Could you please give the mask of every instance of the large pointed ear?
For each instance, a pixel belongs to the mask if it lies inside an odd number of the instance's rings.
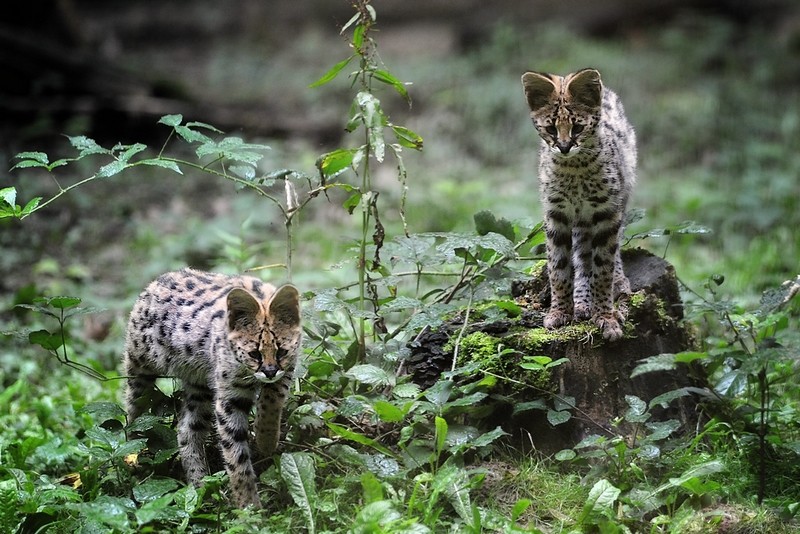
[[[555,90],[555,85],[549,76],[534,72],[526,72],[521,79],[527,101],[531,111],[535,111],[543,107],[548,104]]]
[[[602,85],[599,72],[594,69],[584,69],[572,75],[567,82],[567,89],[572,98],[573,102],[579,103],[594,108],[600,108],[602,99]]]
[[[259,302],[251,293],[244,289],[240,288],[234,288],[229,292],[227,297],[228,317],[228,327],[233,330],[252,323],[256,321],[256,317],[260,309]]]
[[[271,321],[274,326],[294,329],[300,328],[300,296],[298,290],[293,286],[288,284],[282,286],[277,289],[269,303],[268,311]]]

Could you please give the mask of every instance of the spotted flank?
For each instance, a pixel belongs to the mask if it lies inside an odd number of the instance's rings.
[[[183,403],[178,420],[178,442],[182,464],[188,481],[197,486],[208,473],[205,450],[205,439],[215,430],[236,506],[260,506],[252,457],[266,458],[274,453],[278,444],[283,406],[287,399],[301,339],[298,290],[290,285],[275,287],[252,277],[232,276],[185,269],[161,275],[139,295],[129,318],[124,353],[124,369],[128,379],[125,400],[130,423],[150,408],[156,379],[160,377],[176,377],[183,383]],[[255,405],[257,410],[252,437],[248,416]]]

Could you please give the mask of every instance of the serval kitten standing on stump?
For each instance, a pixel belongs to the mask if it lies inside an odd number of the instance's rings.
[[[636,179],[636,143],[634,130],[627,119],[618,96],[603,85],[598,70],[585,69],[563,76],[528,71],[521,78],[533,123],[541,139],[539,178],[546,233],[547,263],[551,294],[551,307],[544,320],[545,328],[556,328],[575,320],[591,319],[601,331],[605,340],[613,341],[622,337],[623,313],[614,308],[615,297],[630,294],[630,285],[624,273],[620,253],[620,243],[627,203]]]
[[[276,288],[253,277],[224,275],[185,269],[161,275],[140,294],[131,313],[126,335],[124,366],[128,381],[125,397],[129,423],[149,408],[157,377],[179,377],[183,386],[183,403],[178,420],[178,444],[185,473],[190,484],[199,485],[208,471],[204,444],[211,431],[216,430],[221,453],[229,479],[235,505],[260,507],[250,442],[249,413],[257,403],[253,442],[260,459],[272,456],[278,444],[282,411],[288,395],[301,342],[299,295],[295,287],[286,285]]]

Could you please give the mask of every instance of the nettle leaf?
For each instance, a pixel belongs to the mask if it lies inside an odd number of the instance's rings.
[[[48,162],[43,162],[38,159],[24,159],[14,165],[10,170],[21,168],[48,168]],[[16,157],[24,157],[23,155],[39,154],[43,155],[46,160],[48,155],[41,153],[36,153],[28,152],[17,155]]]
[[[172,114],[163,116],[159,119],[158,124],[163,124],[174,128],[181,124],[183,120],[183,116],[180,114]]]
[[[47,299],[47,304],[55,308],[62,309],[66,309],[74,307],[79,305],[82,301],[82,299],[78,297],[64,296],[58,296]]]
[[[62,337],[60,333],[51,333],[46,330],[39,330],[30,333],[28,337],[30,343],[32,344],[39,345],[47,350],[55,351],[62,346]]]
[[[497,219],[495,215],[490,210],[483,210],[473,215],[476,231],[481,237],[493,232],[501,235],[512,242],[516,239],[513,224],[504,218]]]
[[[13,208],[16,206],[16,200],[17,192],[14,187],[7,187],[0,190],[0,200],[1,200]]]
[[[360,364],[350,368],[345,375],[360,382],[376,386],[380,386],[393,385],[397,378],[383,369],[374,365],[368,364]]]
[[[248,164],[255,166],[263,157],[262,151],[270,148],[265,145],[245,143],[241,138],[235,137],[228,137],[217,143],[210,139],[202,144],[196,149],[196,153],[199,158],[207,156],[223,157],[223,158]]]
[[[78,159],[79,159],[89,155],[98,154],[112,154],[112,151],[99,145],[92,139],[85,136],[66,136],[73,147],[79,151]]]
[[[212,139],[206,135],[190,128],[188,125],[184,126],[179,126],[174,127],[177,134],[185,141],[189,143],[193,143],[197,142],[202,143],[213,143]]]
[[[513,410],[512,415],[516,415],[520,413],[534,409],[543,411],[548,409],[547,405],[543,399],[536,399],[534,400],[515,404]]]
[[[256,172],[255,167],[248,165],[234,165],[228,168],[232,173],[246,180],[251,181],[255,178]]]
[[[114,147],[115,152],[118,150],[122,152],[116,157],[121,161],[126,163],[135,155],[145,150],[146,150],[147,146],[141,143],[137,143],[132,145],[122,145],[120,144]]]
[[[395,397],[404,398],[414,398],[418,396],[421,392],[420,387],[412,382],[407,382],[402,384],[398,384],[392,391],[392,393]]]
[[[183,173],[182,171],[176,162],[162,159],[158,158],[148,159],[137,162],[144,165],[155,166],[167,169],[182,175]]]
[[[49,162],[49,158],[47,154],[42,152],[29,151],[18,153],[15,157],[15,159],[26,160],[39,164],[39,166],[46,166]]]
[[[133,495],[136,500],[141,503],[149,502],[177,489],[180,485],[175,479],[169,478],[161,478],[159,479],[149,479],[133,487]]]
[[[592,487],[579,519],[579,523],[584,523],[589,517],[600,515],[600,516],[613,517],[613,506],[622,491],[606,479],[601,479]]]
[[[109,420],[116,420],[125,417],[125,412],[118,404],[111,402],[91,402],[93,403],[86,404],[80,411],[91,415],[95,423],[99,424]]]
[[[42,197],[35,197],[28,202],[22,210],[19,215],[22,216],[26,216],[36,210],[42,199]]]
[[[97,176],[101,178],[105,178],[113,176],[121,172],[130,165],[125,161],[120,160],[116,160],[100,168],[97,173]]]
[[[210,124],[204,122],[196,121],[191,121],[186,124],[187,127],[192,128],[196,127],[206,129],[215,133],[224,134],[223,131]]]

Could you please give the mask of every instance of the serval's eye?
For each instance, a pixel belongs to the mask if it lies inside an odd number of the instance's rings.
[[[584,129],[584,125],[575,123],[572,127],[571,130],[572,135],[577,135],[581,133]]]
[[[557,135],[557,130],[555,126],[553,125],[549,125],[545,127],[545,130],[548,134],[553,136]]]
[[[252,350],[248,354],[251,358],[260,362],[262,361],[262,355],[260,351],[256,350]]]

